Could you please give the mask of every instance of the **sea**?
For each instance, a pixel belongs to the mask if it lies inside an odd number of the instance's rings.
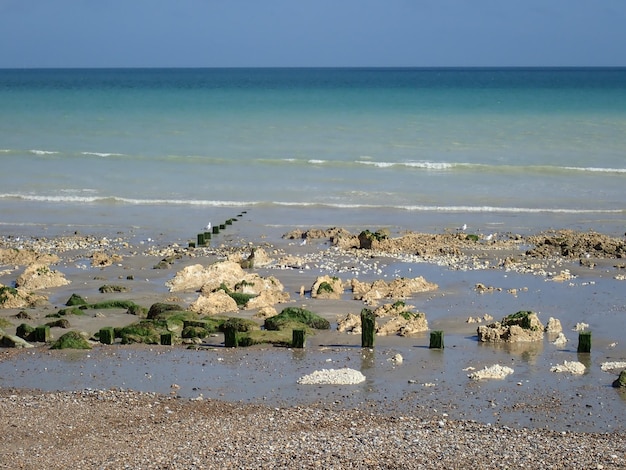
[[[126,230],[166,233],[171,239],[190,238],[208,224],[245,214],[251,226],[282,229],[291,226],[340,226],[374,229],[386,226],[393,230],[446,231],[466,225],[468,231],[529,231],[551,228],[595,229],[623,237],[626,225],[626,68],[192,68],[130,69],[0,69],[0,231],[4,234]]]

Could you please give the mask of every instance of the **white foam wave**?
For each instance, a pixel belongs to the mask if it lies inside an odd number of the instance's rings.
[[[82,155],[89,156],[107,157],[116,156],[121,156],[124,154],[116,153],[96,152],[92,152],[84,151],[86,152],[81,152]]]
[[[349,203],[308,202],[296,201],[243,201],[221,200],[169,199],[140,199],[115,196],[77,195],[69,191],[63,191],[67,194],[59,195],[45,195],[8,193],[0,194],[0,199],[17,199],[27,201],[59,203],[112,203],[134,205],[177,205],[219,207],[245,207],[258,206],[309,207],[344,209],[366,209],[383,210],[387,209],[404,210],[414,212],[469,213],[531,213],[589,214],[606,213],[624,213],[622,209],[574,209],[549,207],[539,208],[517,207],[479,206],[460,206],[398,205],[384,205]],[[90,193],[91,189],[76,191]]]
[[[367,161],[359,160],[355,163],[382,168],[387,168],[397,166],[439,171],[448,170],[457,166],[457,164],[442,162],[420,161],[398,162]]]
[[[316,159],[310,159],[307,161],[311,164],[323,164],[328,162],[326,160]]]
[[[626,169],[621,168],[607,168],[585,167],[565,167],[565,169],[574,171],[589,172],[612,173],[626,173]]]
[[[56,151],[43,150],[35,149],[31,149],[30,152],[31,153],[35,155],[50,155],[57,154],[60,152]]]

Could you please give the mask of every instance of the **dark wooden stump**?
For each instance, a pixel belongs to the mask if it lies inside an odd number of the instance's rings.
[[[444,332],[439,330],[435,330],[437,331],[432,331],[430,334],[430,341],[429,348],[434,349],[443,349],[444,347]]]
[[[50,327],[46,325],[42,325],[44,326],[39,326],[35,328],[35,341],[38,342],[43,342],[47,343],[47,342],[51,341]]]
[[[200,247],[205,245],[205,238],[204,233],[200,233],[202,234],[197,234],[197,246]]]
[[[306,335],[306,331],[301,329],[295,330],[294,328],[292,335],[292,347],[295,348],[304,348],[305,346]]]
[[[167,345],[171,346],[172,345],[173,335],[171,332],[167,332],[169,333],[165,333],[161,334],[160,341],[161,345]]]
[[[362,348],[374,348],[375,330],[375,317],[374,313],[370,310],[365,308],[361,312],[362,339]]]
[[[578,345],[577,352],[582,353],[590,353],[591,349],[591,331],[583,331],[579,333],[579,341]]]
[[[100,329],[99,334],[99,339],[100,343],[110,345],[114,343],[115,337],[114,328],[112,327],[105,327]]]
[[[238,338],[237,331],[236,327],[228,325],[224,325],[224,329],[225,347],[233,348],[238,346]]]

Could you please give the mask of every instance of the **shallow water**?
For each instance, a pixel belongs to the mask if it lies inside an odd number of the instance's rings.
[[[546,427],[557,430],[600,431],[624,430],[621,417],[626,409],[626,394],[609,386],[616,377],[615,373],[600,371],[600,363],[613,356],[612,352],[599,348],[590,355],[577,354],[574,348],[559,349],[548,343],[503,347],[480,344],[462,335],[445,335],[445,350],[428,349],[428,337],[424,336],[411,339],[380,338],[375,350],[361,350],[358,337],[349,338],[342,344],[319,345],[314,337],[303,351],[281,348],[226,349],[220,346],[199,351],[167,347],[97,347],[90,351],[38,351],[21,354],[0,362],[0,386],[49,390],[71,390],[87,388],[118,388],[174,394],[184,397],[260,403],[272,406],[288,406],[323,403],[330,407],[364,407],[372,412],[399,415],[414,413],[480,421],[511,426]],[[344,367],[360,370],[367,378],[363,384],[346,386],[332,385],[297,385],[297,379],[316,370]],[[463,369],[473,367],[477,370],[496,363],[514,368],[514,373],[503,380],[471,381]],[[565,360],[583,362],[589,367],[583,376],[549,372],[550,367]],[[398,352],[405,361],[397,366],[390,360]]]

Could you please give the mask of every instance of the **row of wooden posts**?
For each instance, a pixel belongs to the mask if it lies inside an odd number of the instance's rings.
[[[372,319],[373,315],[364,314],[362,317],[362,347],[367,348],[374,348],[374,343],[375,333],[374,324]],[[591,332],[587,331],[579,332],[578,353],[591,353]],[[429,349],[444,349],[444,332],[440,330],[435,330],[430,333],[430,338]],[[105,327],[100,329],[99,334],[99,341],[103,344],[113,344],[115,340],[115,333],[113,327]],[[226,327],[224,332],[225,336],[225,347],[238,347],[237,331],[235,327]],[[306,340],[306,331],[301,329],[294,329],[292,337],[292,348],[304,348]],[[35,341],[40,342],[47,342],[51,341],[50,327],[46,325],[35,327]],[[161,334],[160,341],[162,345],[173,345],[173,334],[169,332]]]
[[[211,227],[211,231],[207,231],[197,234],[196,241],[189,241],[189,247],[192,248],[205,246],[209,244],[212,237],[212,235],[216,235],[220,233],[221,230],[225,230],[228,225],[231,225],[241,217],[247,212],[243,211],[242,213],[238,214],[236,218],[227,219],[223,224],[215,225]]]

